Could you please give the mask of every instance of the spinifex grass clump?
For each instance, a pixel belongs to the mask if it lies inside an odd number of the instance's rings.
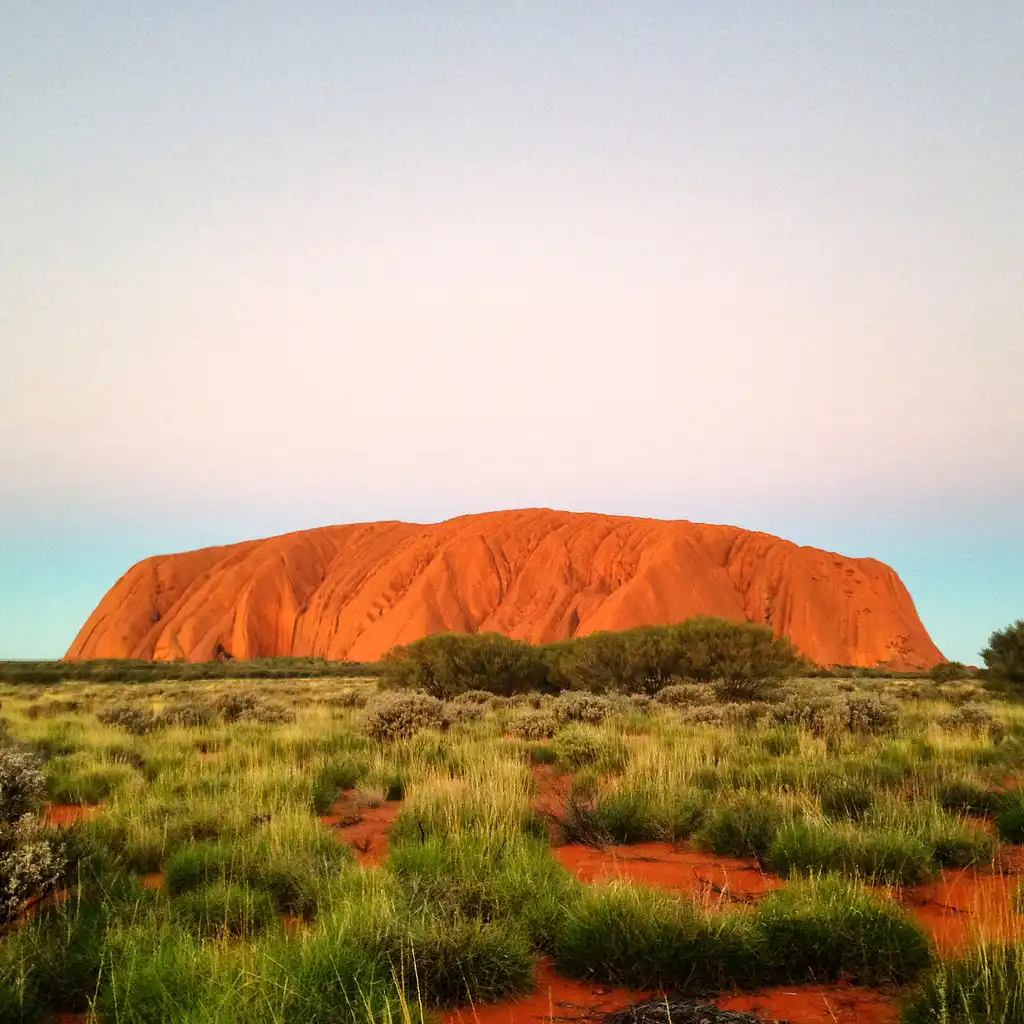
[[[565,973],[638,988],[664,988],[686,993],[733,987],[832,981],[844,976],[863,984],[903,983],[917,977],[930,963],[931,953],[927,938],[891,901],[871,895],[855,883],[838,877],[797,882],[763,898],[752,915],[741,912],[706,914],[691,901],[630,883],[616,882],[587,888],[554,945],[556,962]]]
[[[521,929],[503,922],[464,917],[433,919],[425,915],[404,927],[390,930],[379,938],[376,947],[386,958],[396,976],[401,978],[408,995],[430,1006],[443,1007],[498,1000],[530,989],[533,977],[533,956],[528,938]]]
[[[870,809],[874,798],[871,788],[861,783],[837,779],[824,786],[819,795],[822,810],[828,817],[839,820],[844,819],[855,821],[861,820]]]
[[[550,857],[545,841],[536,838],[512,836],[498,842],[468,835],[452,841],[433,836],[422,842],[411,840],[396,845],[389,856],[388,867],[400,881],[403,892],[416,912],[428,911],[440,917],[461,917],[508,921],[524,930],[538,950],[547,950],[572,907],[580,888],[579,883]]]
[[[15,929],[0,942],[0,1024],[31,1024],[51,1019],[54,1012],[80,1013],[86,1011],[97,989],[101,973],[109,915],[104,906],[75,899],[70,899],[44,910],[32,923]]]
[[[919,975],[930,964],[931,954],[927,937],[892,901],[870,894],[852,880],[833,876],[795,882],[766,896],[757,904],[754,925],[763,942],[760,968],[765,978],[782,984],[803,981],[832,981],[844,976],[859,984],[906,983]]]
[[[692,902],[657,890],[625,882],[615,882],[586,888],[555,942],[554,955],[558,969],[571,976],[584,977],[635,988],[665,988],[685,992],[701,991],[756,976],[758,953],[756,936],[746,919],[728,916],[713,921]]]
[[[713,806],[695,837],[698,845],[717,854],[763,859],[772,845],[779,831],[792,815],[782,804],[757,794],[741,794],[724,804]]]
[[[780,828],[767,850],[766,862],[770,869],[784,876],[808,872],[840,872],[865,878],[877,883],[890,884],[914,884],[928,877],[932,870],[930,850],[923,842],[892,829],[868,829],[846,824],[811,823],[806,821],[792,821]]]
[[[994,816],[994,821],[1000,838],[1007,842],[1014,843],[1024,843],[1024,790],[1013,790],[1004,796]]]
[[[920,991],[907,1005],[901,1018],[901,1024],[991,1024],[1024,1024],[1024,943],[982,944],[957,957],[940,962],[932,974],[927,977]]]
[[[278,913],[271,895],[265,890],[220,881],[179,894],[171,902],[172,919],[181,926],[200,935],[253,937],[277,922]]]

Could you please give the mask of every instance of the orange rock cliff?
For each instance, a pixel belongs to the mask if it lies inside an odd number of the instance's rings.
[[[65,655],[69,659],[112,657],[207,660],[221,647],[236,658],[282,655],[314,655],[333,659],[374,660],[391,647],[437,631],[495,631],[536,643],[602,630],[674,622],[701,613],[767,624],[819,664],[927,668],[943,659],[919,619],[909,593],[891,567],[870,558],[850,558],[735,527],[535,509],[470,515],[431,525],[385,522],[323,527],[270,538],[145,559],[128,570],[99,602]]]

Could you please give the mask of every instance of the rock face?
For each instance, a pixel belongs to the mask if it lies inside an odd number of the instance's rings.
[[[594,631],[673,622],[701,613],[768,624],[818,663],[906,668],[930,666],[943,659],[920,622],[909,594],[894,571],[876,560],[850,558],[734,527],[533,509],[465,516],[434,525],[385,522],[325,527],[259,540],[145,559],[134,566],[110,589],[81,629],[65,658],[124,657],[207,660],[221,648],[237,658],[279,655],[315,655],[334,659],[373,660],[394,645],[438,631],[495,631],[538,643]]]

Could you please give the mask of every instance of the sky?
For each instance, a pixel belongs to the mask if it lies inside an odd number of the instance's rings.
[[[1024,5],[1016,1],[791,2],[542,0],[320,3],[0,1],[0,658],[60,657],[103,592],[140,557],[318,525],[387,518],[429,522],[473,511],[538,506],[735,524],[893,565],[909,588],[925,625],[946,656],[975,664],[990,632],[1024,615]]]

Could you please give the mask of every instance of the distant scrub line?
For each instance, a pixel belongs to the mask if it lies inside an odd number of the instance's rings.
[[[717,680],[732,686],[736,696],[744,696],[762,680],[792,674],[847,678],[920,678],[930,673],[896,672],[883,667],[816,666],[798,654],[785,637],[776,637],[769,627],[706,616],[696,616],[678,624],[591,633],[585,636],[537,645],[495,633],[436,633],[397,647],[376,662],[336,661],[318,657],[275,656],[246,660],[224,657],[206,662],[118,659],[55,661],[0,661],[0,683],[46,684],[67,681],[106,682],[146,682],[215,679],[266,679],[383,676],[399,684],[420,686],[439,698],[470,688],[509,693],[536,690],[587,689],[597,692],[612,690],[653,694],[674,679]],[[929,674],[938,681],[962,678],[969,673],[960,663],[946,663]]]
[[[333,661],[321,658],[305,657],[272,657],[248,660],[228,658],[204,662],[172,661],[154,661],[139,659],[100,659],[73,661],[0,661],[0,683],[38,685],[66,682],[137,683],[231,679],[357,678],[375,676],[380,673],[380,664],[376,662]]]

